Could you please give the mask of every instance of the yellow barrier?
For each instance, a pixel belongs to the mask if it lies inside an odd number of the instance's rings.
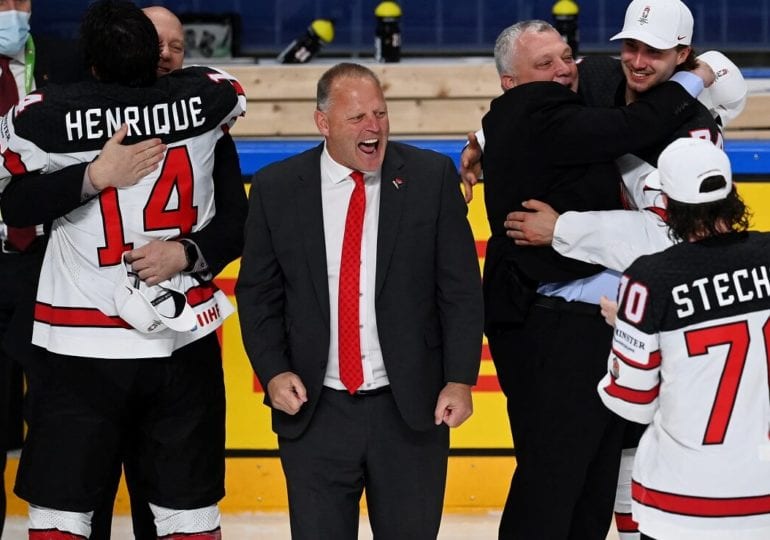
[[[258,386],[243,348],[237,314],[226,321],[221,333],[228,405],[227,422],[227,448],[231,450],[276,450],[277,442],[271,430],[269,409],[262,404],[264,394]],[[515,462],[512,457],[451,457],[445,505],[449,511],[471,508],[499,508],[503,504]],[[241,512],[286,510],[286,491],[278,459],[274,457],[234,457],[227,460],[226,496],[221,506],[224,512]],[[494,368],[485,345],[483,355],[479,384],[474,390],[474,415],[461,427],[452,431],[451,444],[453,449],[510,449],[512,445],[505,407],[505,400],[498,387]],[[770,182],[739,184],[739,190],[753,211],[753,228],[770,231]],[[469,207],[469,217],[477,243],[481,265],[489,228],[485,216],[482,189],[477,186],[474,199]],[[225,269],[218,281],[224,291],[232,293],[239,266],[237,261]],[[8,501],[8,514],[26,514],[26,504],[11,495]],[[128,513],[128,498],[122,484],[116,503],[116,513]],[[7,486],[12,486],[18,461],[11,457],[5,474]]]

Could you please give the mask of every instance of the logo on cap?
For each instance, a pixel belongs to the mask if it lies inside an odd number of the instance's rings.
[[[641,16],[638,20],[638,21],[641,25],[649,23],[648,18],[650,11],[650,6],[645,6]]]
[[[123,255],[123,271],[116,284],[113,295],[118,315],[126,322],[139,332],[148,334],[162,331],[167,328],[179,332],[193,331],[197,328],[196,317],[182,289],[178,289],[168,280],[153,286],[147,286],[132,269],[130,264]]]

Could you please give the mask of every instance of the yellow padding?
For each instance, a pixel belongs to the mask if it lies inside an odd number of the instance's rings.
[[[472,457],[450,457],[445,502],[445,508],[448,512],[481,509],[499,509],[503,506],[516,460],[511,457]],[[287,499],[284,478],[278,458],[228,458],[226,473],[226,496],[220,506],[223,513],[287,511]],[[10,493],[18,465],[18,457],[9,457],[5,473],[6,488],[9,493],[7,515],[27,515],[27,504]],[[115,514],[129,514],[129,498],[122,478],[115,506]]]

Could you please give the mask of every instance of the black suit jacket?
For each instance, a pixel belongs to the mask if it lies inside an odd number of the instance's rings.
[[[614,57],[604,56],[592,56],[582,59],[579,65],[579,73],[580,81],[579,92],[587,105],[607,107],[622,106],[626,104],[626,81],[620,60]],[[681,137],[692,137],[707,138],[717,145],[722,147],[720,122],[715,119],[704,105],[699,100],[694,106],[697,111],[665,138],[650,147],[636,150],[633,154],[656,167],[658,156],[668,144]]]
[[[620,108],[587,107],[580,96],[560,84],[549,82],[534,82],[512,88],[493,101],[482,122],[486,139],[484,158],[484,187],[486,208],[492,235],[488,243],[484,271],[487,324],[519,322],[522,314],[514,307],[520,291],[517,285],[506,291],[512,276],[519,276],[525,284],[565,281],[590,276],[603,268],[560,256],[550,247],[518,247],[506,237],[503,223],[508,212],[521,209],[523,200],[534,198],[550,203],[558,212],[620,208],[620,177],[613,160],[623,154],[646,148],[666,140],[675,129],[695,113],[697,102],[678,83],[666,82],[651,90],[631,106]]]
[[[454,164],[446,156],[389,141],[383,165],[378,230],[375,293],[376,320],[383,357],[397,407],[406,423],[416,431],[432,427],[437,395],[447,382],[475,384],[480,358],[482,307],[477,259]],[[308,391],[308,401],[294,417],[273,409],[273,428],[281,437],[294,438],[300,436],[310,421],[321,391],[329,352],[330,325],[328,284],[322,210],[320,165],[323,145],[258,171],[253,178],[245,236],[246,240],[236,292],[244,345],[257,375],[264,388],[278,374],[290,370],[299,375]]]

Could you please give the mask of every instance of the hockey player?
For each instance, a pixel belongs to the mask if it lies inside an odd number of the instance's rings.
[[[646,181],[659,185],[668,201],[668,225],[673,236],[682,242],[658,254],[640,257],[624,272],[619,293],[619,306],[607,374],[597,388],[605,405],[628,420],[650,424],[640,442],[633,470],[633,515],[645,537],[659,540],[762,539],[770,537],[770,385],[767,341],[770,337],[770,234],[748,231],[748,213],[732,184],[730,164],[726,154],[704,140],[688,138],[676,140],[661,153],[657,170]]]
[[[123,259],[123,252],[158,238],[176,237],[204,227],[214,211],[211,175],[214,145],[228,125],[242,112],[245,104],[239,85],[225,74],[199,67],[155,81],[159,39],[149,20],[129,2],[98,2],[89,9],[81,31],[87,59],[98,81],[31,94],[3,123],[2,149],[6,174],[48,170],[93,159],[121,124],[127,124],[129,140],[161,136],[168,146],[163,165],[134,185],[121,189],[107,188],[53,225],[40,282],[33,342],[47,350],[29,372],[34,409],[30,411],[30,428],[15,491],[30,502],[30,538],[72,538],[90,535],[90,516],[109,488],[113,469],[123,456],[138,464],[161,538],[219,538],[219,513],[215,503],[223,496],[219,460],[224,401],[208,399],[207,380],[195,358],[169,358],[172,351],[215,330],[232,308],[219,290],[186,274],[152,288],[139,283]],[[126,422],[136,422],[145,439],[132,442],[125,457],[120,437]]]

